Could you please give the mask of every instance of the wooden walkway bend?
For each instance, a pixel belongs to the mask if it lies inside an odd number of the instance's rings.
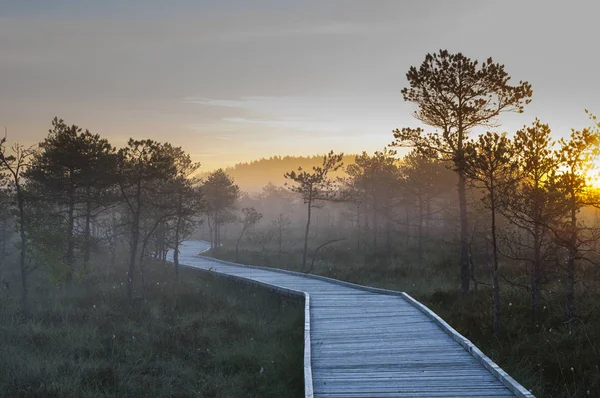
[[[181,265],[200,269],[265,285],[284,294],[303,294],[306,300],[305,326],[305,397],[534,397],[530,393],[495,364],[471,343],[424,306],[404,293],[359,286],[323,277],[267,268],[245,266],[200,256],[208,247],[209,243],[197,241],[185,241],[180,250],[179,260]]]

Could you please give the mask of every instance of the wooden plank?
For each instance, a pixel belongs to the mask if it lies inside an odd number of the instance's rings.
[[[423,397],[478,396],[533,396],[522,387],[468,341],[420,303],[403,293],[357,285],[324,277],[265,267],[246,266],[196,255],[208,245],[201,242],[183,242],[179,263],[238,281],[247,281],[290,296],[302,294],[305,301],[304,379],[306,397],[394,397],[402,396]]]

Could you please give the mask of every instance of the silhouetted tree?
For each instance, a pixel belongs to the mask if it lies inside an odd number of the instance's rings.
[[[64,254],[65,278],[67,285],[72,282],[74,270],[75,254],[75,227],[76,207],[79,202],[78,191],[78,184],[85,165],[81,158],[82,148],[79,136],[83,130],[75,125],[67,126],[62,119],[55,118],[52,122],[53,127],[44,141],[39,144],[40,150],[32,163],[32,167],[28,171],[27,176],[35,185],[42,199],[57,206],[57,211],[65,221],[64,226],[66,245],[66,250]]]
[[[502,112],[511,111],[522,112],[525,105],[529,103],[532,95],[531,85],[524,81],[512,87],[509,83],[510,78],[504,69],[504,64],[494,63],[491,57],[480,64],[460,53],[453,54],[441,49],[438,53],[428,54],[419,68],[411,67],[406,75],[410,86],[401,90],[405,101],[414,102],[417,106],[414,116],[425,124],[441,130],[441,132],[424,134],[422,129],[405,128],[394,130],[395,141],[392,145],[405,146],[413,146],[427,155],[432,151],[440,154],[443,159],[452,161],[459,176],[458,190],[460,214],[461,248],[460,262],[461,274],[461,290],[463,295],[468,294],[470,286],[468,254],[469,250],[465,166],[465,142],[469,133],[476,127],[494,127],[498,125],[497,118]]]
[[[399,183],[399,171],[397,166],[396,151],[386,149],[382,151],[377,151],[371,156],[365,152],[355,158],[355,163],[348,166],[346,170],[348,177],[345,181],[351,191],[348,195],[354,200],[355,204],[359,201],[367,209],[371,209],[372,241],[372,246],[375,251],[378,245],[377,241],[379,220],[378,215],[382,215],[386,222],[385,228],[386,236],[386,248],[390,250],[391,228],[391,211],[398,195]]]
[[[419,264],[423,262],[425,236],[428,229],[426,223],[433,214],[440,211],[439,209],[432,209],[432,203],[435,198],[440,196],[448,190],[453,181],[448,175],[450,172],[442,161],[438,160],[434,155],[430,156],[426,156],[417,150],[413,150],[406,155],[402,160],[400,168],[401,194],[404,198],[405,206],[416,206],[416,217],[418,257]],[[406,227],[410,227],[408,221]]]
[[[216,254],[221,243],[220,227],[228,222],[234,221],[235,218],[230,211],[233,207],[240,194],[239,187],[234,182],[221,168],[209,174],[202,186],[203,193],[206,201],[206,207],[208,225],[211,232],[211,248],[214,254]]]
[[[333,180],[327,175],[338,170],[343,166],[342,160],[343,154],[336,154],[332,151],[323,157],[323,161],[321,166],[312,166],[312,173],[306,171],[299,167],[297,171],[292,171],[284,174],[284,177],[293,181],[296,185],[291,186],[286,183],[286,186],[293,192],[299,193],[307,207],[307,218],[301,271],[304,272],[308,245],[308,237],[310,226],[312,209],[319,206],[321,201],[332,200],[335,196],[336,191]]]
[[[514,149],[511,141],[504,135],[489,132],[480,136],[475,144],[468,143],[465,148],[466,161],[464,171],[466,176],[474,180],[475,184],[480,186],[484,191],[483,203],[490,211],[491,218],[490,229],[492,248],[493,280],[493,295],[494,309],[493,330],[496,335],[500,332],[500,295],[499,272],[499,255],[497,233],[497,217],[502,198],[518,180],[518,164],[513,161]]]
[[[261,220],[263,216],[261,213],[257,212],[255,208],[243,208],[242,211],[243,216],[237,220],[242,224],[242,229],[239,236],[236,241],[236,252],[235,261],[238,262],[239,246],[240,242],[245,232],[250,228],[256,224]]]
[[[577,261],[582,260],[580,228],[578,217],[578,213],[586,204],[586,198],[588,194],[587,178],[588,172],[599,153],[600,133],[596,127],[600,127],[600,124],[581,130],[572,130],[569,140],[562,138],[558,142],[560,148],[558,152],[561,166],[563,170],[558,179],[558,189],[562,191],[566,198],[568,214],[567,218],[562,225],[560,244],[566,248],[568,253],[566,268],[566,312],[570,329],[577,314],[575,296],[576,272]]]
[[[282,253],[283,239],[284,235],[289,229],[291,222],[289,218],[283,214],[279,214],[277,218],[271,223],[277,237],[278,254],[280,257]]]
[[[116,160],[114,148],[97,134],[91,134],[88,130],[84,131],[76,125],[67,126],[62,119],[54,118],[51,129],[46,139],[39,144],[40,150],[35,157],[27,173],[28,178],[36,189],[40,199],[55,207],[60,219],[64,219],[64,233],[66,244],[64,256],[65,278],[68,285],[72,282],[75,266],[75,253],[77,236],[76,221],[79,212],[83,212],[85,218],[83,236],[83,261],[85,265],[89,261],[91,248],[90,233],[90,225],[94,214],[104,203],[108,187],[115,183],[115,174]]]
[[[275,214],[282,213],[287,213],[294,210],[293,200],[295,195],[283,186],[277,186],[272,183],[269,183],[263,187],[262,190],[258,196],[260,200],[256,205],[261,207],[259,210],[270,210],[268,211]]]
[[[514,141],[514,161],[520,165],[521,180],[518,185],[503,198],[503,213],[518,230],[513,239],[508,239],[508,257],[526,262],[529,279],[528,287],[530,295],[530,324],[534,326],[536,314],[540,304],[540,293],[542,285],[550,278],[549,264],[553,264],[557,255],[550,227],[563,216],[564,208],[559,194],[553,187],[559,159],[555,155],[549,126],[536,119],[533,124],[517,131]]]
[[[199,182],[190,177],[199,169],[200,163],[192,162],[190,156],[180,151],[176,154],[175,159],[177,173],[172,185],[172,190],[175,201],[175,215],[173,244],[174,256],[173,254],[175,276],[179,276],[179,246],[187,237],[192,232],[194,227],[197,223],[194,218],[205,209],[205,204],[201,188],[193,186]]]
[[[127,286],[127,294],[130,300],[133,299],[134,285],[134,274],[136,266],[136,257],[141,244],[146,245],[148,236],[142,230],[142,221],[153,214],[164,202],[160,191],[163,187],[159,185],[176,178],[177,170],[173,148],[169,143],[159,143],[152,140],[138,140],[130,139],[125,147],[118,151],[118,182],[122,199],[127,208],[130,239],[130,247]],[[154,219],[154,223],[158,224],[162,220],[162,216]]]
[[[92,134],[86,130],[80,137],[82,144],[82,160],[85,164],[82,169],[80,187],[83,192],[84,231],[83,258],[84,267],[90,260],[92,243],[91,234],[91,229],[92,221],[103,211],[115,203],[118,199],[118,193],[115,188],[116,183],[117,163],[116,150],[107,140],[102,138],[97,134]]]
[[[0,265],[2,265],[2,261],[7,255],[8,250],[7,245],[9,240],[12,235],[12,219],[10,209],[11,198],[7,191],[0,190]],[[4,187],[8,181],[8,176],[5,175],[0,171],[0,187]],[[0,165],[0,170],[4,169]]]
[[[24,177],[26,172],[35,153],[35,149],[32,147],[26,148],[19,144],[13,145],[9,155],[5,147],[6,138],[0,138],[0,175],[5,173],[9,176],[7,179],[10,187],[14,193],[14,200],[13,204],[16,211],[16,225],[20,239],[20,247],[19,262],[21,274],[21,308],[24,316],[29,316],[29,282],[30,270],[27,264],[26,260],[28,249],[28,234],[27,227],[29,223],[28,216],[26,212],[26,196],[24,184]]]

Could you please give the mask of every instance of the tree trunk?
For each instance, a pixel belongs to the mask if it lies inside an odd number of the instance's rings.
[[[22,287],[21,296],[21,307],[22,315],[27,318],[30,316],[29,301],[29,271],[22,265],[21,270]]]
[[[178,216],[177,221],[177,223],[175,231],[174,246],[173,251],[174,251],[173,256],[173,261],[174,273],[177,278],[179,277],[179,253],[180,237],[181,217]]]
[[[540,292],[539,280],[541,269],[541,235],[539,230],[539,226],[535,223],[534,228],[533,244],[534,246],[534,255],[533,268],[531,274],[531,306],[530,310],[531,312],[530,317],[531,327],[535,326],[536,315],[539,308]]]
[[[215,249],[214,247],[215,256],[220,250],[220,225],[217,221],[217,218],[215,218],[214,226],[215,234]]]
[[[216,255],[219,250],[219,233],[216,231],[219,229],[219,225],[217,223],[217,219],[215,216],[215,223],[213,227],[213,232],[215,235],[214,239],[213,240],[215,243],[214,247],[215,246],[213,250],[215,255]]]
[[[210,213],[207,213],[207,217],[206,218],[209,231],[209,237],[211,253],[214,253],[214,236],[213,227],[211,221],[211,217]],[[204,230],[203,233],[204,235]]]
[[[8,236],[7,227],[8,223],[8,219],[2,221],[2,244],[1,253],[0,253],[4,258],[6,254],[7,240]]]
[[[28,243],[25,228],[25,205],[22,192],[17,182],[17,197],[19,209],[19,221],[20,227],[19,229],[21,242],[20,253],[20,266],[22,283],[21,306],[23,317],[29,317],[30,313],[29,306],[29,270],[27,269],[26,262],[27,247]]]
[[[308,203],[308,214],[305,232],[304,246],[303,251],[303,256],[302,261],[301,272],[304,272],[306,261],[308,245],[308,240],[311,217],[312,201],[313,200],[309,200]]]
[[[385,228],[386,236],[386,253],[388,257],[390,257],[392,253],[391,232],[391,212],[389,206],[386,210],[386,230]]]
[[[377,213],[377,209],[375,201],[374,200],[373,207],[373,213],[372,218],[373,216],[373,223],[372,221],[373,227],[373,238],[372,236],[373,242],[373,252],[377,251],[378,243],[378,239],[377,241],[378,235],[378,224]]]
[[[147,286],[145,276],[145,263],[144,259],[150,237],[155,229],[154,227],[151,232],[149,232],[144,239],[143,242],[140,254],[139,262],[140,264],[140,277],[142,289],[141,290],[141,298],[144,299],[146,295]]]
[[[71,285],[73,281],[74,269],[74,191],[73,193],[74,188],[70,188],[69,195],[67,227],[67,251],[65,256],[65,260],[67,268],[66,275],[66,281],[67,285]]]
[[[498,252],[496,230],[496,209],[493,187],[490,192],[492,196],[491,202],[491,214],[492,222],[491,229],[493,253],[493,307],[493,330],[495,335],[498,336],[500,329],[500,319],[501,315],[500,310],[500,298],[499,275]]]
[[[157,229],[157,232],[155,238],[155,249],[153,255],[154,259],[158,259],[162,258],[162,254],[166,246],[163,231],[162,222]]]
[[[315,250],[313,254],[312,259],[310,266],[310,268],[308,271],[310,274],[313,270],[315,261],[317,257],[317,253],[318,253],[320,249],[330,244],[340,241],[346,240],[346,238],[341,238],[339,239],[334,239],[327,242],[321,245]]]
[[[117,232],[117,220],[116,213],[114,210],[112,213],[112,225],[113,241],[109,243],[112,248],[111,253],[111,266],[113,266],[116,264],[117,244],[116,234]]]
[[[363,243],[364,248],[367,249],[369,241],[370,228],[369,215],[369,210],[367,205],[367,201],[366,198],[363,205],[364,225],[365,223],[363,238],[364,238]]]
[[[238,262],[239,246],[239,244],[245,231],[245,228],[243,228],[241,233],[236,242],[235,253],[235,262]]]
[[[405,243],[405,249],[408,249],[409,245],[410,237],[410,219],[409,208],[408,204],[406,204],[405,209],[405,240],[404,245]]]
[[[134,217],[132,228],[130,255],[128,270],[127,281],[127,295],[129,300],[133,300],[133,285],[134,281],[133,277],[135,269],[136,257],[137,252],[139,243],[139,221],[138,217]]]
[[[430,197],[427,201],[425,222],[425,238],[429,239],[429,233],[431,226],[431,201]]]
[[[461,247],[460,260],[461,292],[463,296],[468,295],[470,288],[469,268],[468,253],[469,249],[467,208],[466,199],[466,179],[462,172],[459,175],[458,190],[460,214],[460,245]]]
[[[140,269],[141,294],[141,298],[143,299],[145,298],[146,288],[145,272],[144,265],[144,258],[146,245],[146,241],[144,241],[140,253],[139,263]]]
[[[91,222],[91,208],[92,206],[90,194],[90,189],[88,186],[86,193],[86,209],[85,218],[84,241],[84,249],[83,258],[84,268],[88,264],[91,254],[91,230],[90,226]]]
[[[424,251],[423,244],[423,220],[424,216],[423,201],[420,197],[419,199],[419,206],[418,213],[419,211],[418,232],[418,261],[419,265],[421,265],[423,261],[423,249]]]
[[[356,248],[357,253],[360,252],[361,232],[361,225],[360,221],[361,215],[360,208],[360,204],[356,206],[357,223],[357,227]]]
[[[571,203],[570,237],[568,247],[567,277],[566,284],[566,298],[567,316],[569,324],[569,330],[572,330],[572,325],[573,321],[576,316],[575,297],[575,271],[577,251],[577,210],[575,201],[576,201],[575,195],[571,192],[571,197],[572,205]]]

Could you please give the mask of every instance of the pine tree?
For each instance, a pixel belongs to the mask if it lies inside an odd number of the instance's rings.
[[[305,230],[303,253],[301,271],[304,272],[306,264],[308,245],[308,238],[311,220],[312,209],[321,206],[322,202],[334,199],[336,194],[336,189],[334,185],[334,181],[327,175],[338,170],[343,166],[342,160],[343,154],[336,154],[332,151],[323,157],[322,165],[312,167],[312,172],[308,172],[299,167],[297,171],[292,171],[284,174],[285,178],[290,180],[296,185],[290,185],[286,184],[291,191],[300,194],[307,208],[307,220]]]
[[[499,272],[499,254],[497,232],[497,218],[501,204],[502,197],[507,194],[518,180],[518,164],[513,161],[514,153],[514,147],[511,141],[503,134],[487,132],[479,137],[475,143],[468,143],[465,149],[466,160],[465,165],[465,175],[471,179],[482,188],[484,194],[483,201],[485,207],[489,209],[491,218],[490,229],[492,248],[493,280],[493,299],[494,313],[493,326],[494,334],[498,335],[500,328],[500,295]]]
[[[406,128],[394,130],[395,141],[392,145],[405,146],[413,146],[426,155],[433,153],[440,155],[442,159],[452,161],[459,178],[458,187],[461,251],[460,258],[461,280],[461,290],[463,295],[468,294],[470,287],[468,254],[469,248],[465,169],[466,165],[465,144],[470,132],[477,127],[494,127],[498,126],[497,117],[503,112],[511,111],[523,112],[524,106],[529,103],[532,95],[531,85],[526,82],[520,82],[514,86],[509,85],[510,76],[504,71],[504,64],[494,63],[491,57],[480,64],[460,53],[453,54],[441,49],[438,53],[428,54],[419,68],[411,67],[406,75],[410,86],[402,90],[404,100],[415,103],[418,109],[413,114],[419,121],[442,131],[427,134],[421,129]]]

